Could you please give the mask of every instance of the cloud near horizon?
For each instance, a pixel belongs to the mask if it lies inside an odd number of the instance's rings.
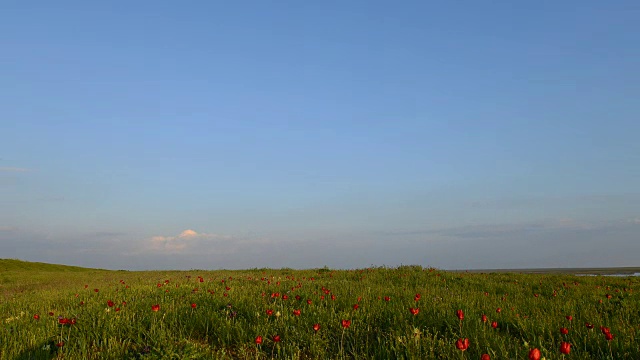
[[[236,239],[232,236],[226,235],[203,233],[198,233],[191,229],[183,230],[178,236],[153,236],[148,243],[148,250],[165,253],[175,253],[213,251],[228,251],[229,247]]]
[[[0,172],[29,172],[33,170],[27,168],[13,167],[0,167]]]

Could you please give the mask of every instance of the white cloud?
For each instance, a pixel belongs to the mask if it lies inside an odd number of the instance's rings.
[[[32,170],[26,168],[12,167],[0,167],[0,172],[28,172]]]
[[[198,233],[191,229],[183,230],[178,236],[153,236],[148,243],[149,247],[148,250],[159,252],[171,253],[198,252],[208,252],[212,251],[219,252],[229,248],[236,240],[232,236],[206,233]]]

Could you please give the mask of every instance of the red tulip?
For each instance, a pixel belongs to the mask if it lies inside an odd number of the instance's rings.
[[[108,300],[107,303],[108,307],[112,307],[114,306],[114,302],[112,300]]]
[[[571,349],[571,344],[566,342],[562,342],[560,346],[560,352],[564,354],[569,354]]]
[[[299,309],[294,309],[293,311],[293,315],[296,316],[300,316],[301,312],[301,310]]]
[[[566,335],[568,334],[569,330],[566,328],[563,327],[561,328],[560,329],[561,334]]]
[[[344,320],[344,318],[341,322],[343,328],[349,328],[351,324],[351,320]]]
[[[567,315],[566,318],[568,321],[572,321],[573,319],[574,318],[570,315]]]
[[[484,354],[481,356],[481,360],[490,360],[490,356],[488,354]]]
[[[197,309],[197,304],[195,303],[191,303],[191,308],[195,309],[196,307]]]
[[[263,340],[262,336],[257,336],[254,341],[257,345],[258,345],[262,344]]]
[[[336,300],[336,297],[333,293],[331,296],[331,300],[334,301]]]
[[[311,299],[307,299],[307,304],[310,305],[312,304],[312,300]]]
[[[160,308],[160,305],[158,304],[153,305],[151,306],[151,310],[154,312],[158,312]]]
[[[421,294],[417,293],[418,294],[415,294],[414,300],[417,301],[419,301],[421,298]]]
[[[40,316],[38,314],[34,314],[33,317],[33,319],[38,320],[40,319]]]
[[[456,346],[459,350],[464,351],[468,349],[469,345],[469,339],[467,338],[463,339],[458,339],[456,343]]]
[[[389,296],[385,296],[384,299],[387,303],[388,302],[390,301],[390,297]]]
[[[284,300],[288,300],[289,296],[288,298],[288,295],[282,295],[282,299]]]
[[[354,304],[353,307],[354,310],[357,310],[359,308],[359,304]]]
[[[281,339],[280,335],[274,335],[272,338],[273,341],[276,342],[280,342],[281,340]]]
[[[493,321],[491,324],[492,328],[494,328],[494,329],[498,327],[498,325],[497,321]]]
[[[320,324],[317,323],[312,326],[314,327],[312,327],[315,332],[319,331],[320,329]]]
[[[69,323],[69,319],[67,318],[60,318],[58,319],[59,323],[59,324],[63,325],[67,325]]]
[[[614,335],[609,332],[610,333],[603,334],[605,335],[605,339],[609,341],[611,341],[614,337]]]
[[[484,314],[482,314],[481,319],[482,322],[486,322],[488,321],[488,317]]]
[[[463,320],[464,318],[464,314],[463,310],[459,309],[456,313],[458,318],[460,319],[458,320]]]
[[[271,309],[267,309],[266,311],[266,315],[268,316],[272,316],[273,314],[273,310]]]
[[[600,328],[602,333],[605,334],[610,333],[610,329],[607,327],[601,326]]]
[[[541,353],[539,349],[535,348],[529,351],[528,358],[530,360],[540,360],[541,358]]]
[[[419,313],[419,308],[411,308],[409,309],[411,313],[411,314],[415,316],[416,315]]]

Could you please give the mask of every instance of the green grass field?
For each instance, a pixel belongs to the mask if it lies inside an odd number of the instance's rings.
[[[349,358],[372,359],[481,359],[485,353],[492,359],[527,359],[530,351],[536,347],[545,359],[640,359],[640,299],[636,293],[639,277],[583,277],[559,274],[470,273],[450,272],[411,266],[354,270],[316,269],[312,270],[260,269],[241,271],[164,271],[138,272],[98,270],[0,259],[0,359],[7,359],[225,359],[332,359]],[[469,346],[463,351],[456,346],[457,339],[469,339]],[[563,342],[572,344],[568,355],[559,352]],[[610,329],[608,338],[601,326]],[[460,321],[458,310],[465,316]]]

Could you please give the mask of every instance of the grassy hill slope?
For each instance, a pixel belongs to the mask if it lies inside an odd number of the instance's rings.
[[[28,271],[51,272],[82,272],[96,270],[94,269],[84,268],[80,267],[63,265],[43,263],[37,262],[30,262],[14,259],[0,259],[0,272],[13,271]]]

